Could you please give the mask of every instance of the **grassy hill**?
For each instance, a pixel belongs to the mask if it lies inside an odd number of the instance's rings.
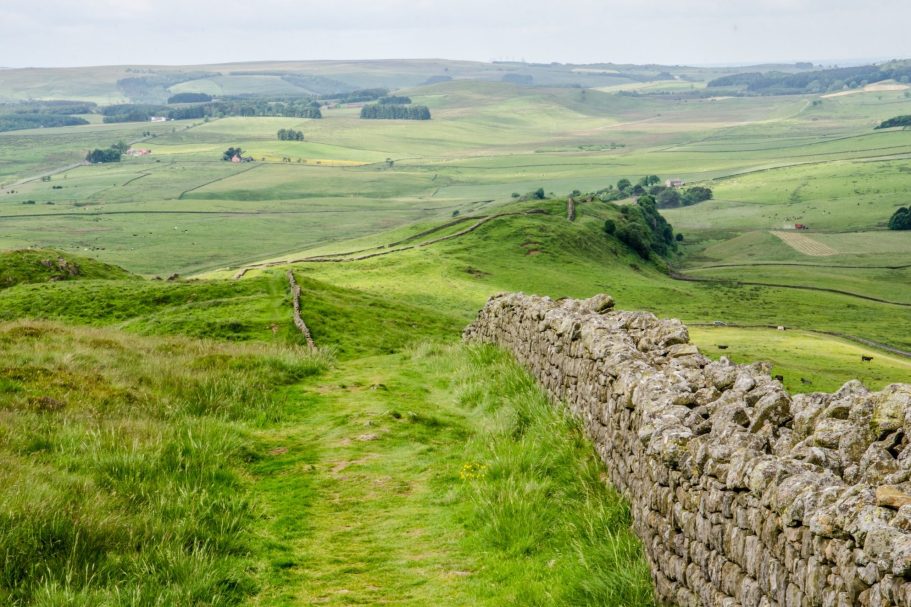
[[[32,604],[40,597],[84,606],[117,601],[124,591],[140,602],[239,604],[254,600],[271,604],[377,602],[394,595],[403,604],[539,604],[593,602],[651,605],[648,575],[623,502],[604,485],[597,462],[576,424],[550,405],[530,377],[501,352],[458,344],[461,319],[398,299],[328,285],[298,272],[305,317],[317,341],[336,356],[305,351],[292,332],[283,271],[238,280],[177,282],[106,280],[16,286],[0,293],[3,317],[50,317],[69,322],[7,320],[0,325],[0,363],[5,416],[0,453],[11,464],[3,469],[0,552],[7,554],[0,584],[0,598],[12,604]],[[160,334],[199,335],[199,339]]]
[[[343,61],[304,61],[250,62],[189,66],[163,66],[151,65],[8,69],[0,70],[0,101],[20,99],[74,99],[105,103],[113,103],[131,100],[138,102],[164,102],[170,94],[182,92],[200,92],[216,95],[247,95],[258,94],[301,95],[343,92],[349,90],[380,87],[395,89],[415,86],[441,79],[501,81],[506,77],[517,77],[536,85],[555,86],[614,87],[660,81],[670,75],[685,83],[704,83],[714,78],[739,73],[739,68],[698,68],[679,66],[602,64],[593,65],[551,64],[530,64],[523,62],[505,62],[487,63],[467,61],[411,59],[407,60]],[[801,66],[781,65],[774,68],[785,72],[802,71]]]
[[[76,280],[104,279],[109,280],[134,278],[130,273],[114,265],[103,263],[91,258],[50,250],[28,250],[0,252],[0,288],[7,288],[22,284],[27,284]]]

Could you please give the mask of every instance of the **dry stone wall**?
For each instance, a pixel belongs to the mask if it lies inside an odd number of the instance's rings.
[[[762,363],[737,365],[724,358],[712,362],[690,343],[686,327],[677,320],[661,320],[649,313],[612,311],[613,301],[605,294],[586,300],[560,300],[509,293],[492,298],[464,334],[467,341],[495,343],[509,350],[535,375],[554,399],[565,403],[583,422],[614,483],[630,500],[635,527],[650,562],[657,595],[665,603],[683,606],[911,606],[911,385],[894,384],[875,394],[853,380],[834,393],[790,395]]]

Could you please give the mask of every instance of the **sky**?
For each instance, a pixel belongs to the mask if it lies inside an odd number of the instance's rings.
[[[580,63],[608,62],[708,65],[803,61],[831,64],[911,57],[911,0],[316,0],[0,0],[0,67],[36,67],[129,64],[196,64],[267,60],[429,58]]]

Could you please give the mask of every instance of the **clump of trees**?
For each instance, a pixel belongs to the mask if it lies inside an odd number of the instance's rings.
[[[92,164],[120,162],[124,153],[129,149],[129,145],[121,141],[112,145],[111,147],[104,149],[95,149],[88,152],[86,156],[86,161]]]
[[[389,119],[412,120],[431,120],[431,115],[430,110],[426,106],[420,105],[375,104],[370,104],[362,107],[360,115],[360,119]]]
[[[903,115],[891,118],[882,122],[879,126],[875,127],[876,129],[880,129],[898,127],[911,127],[911,115]]]
[[[901,207],[893,214],[888,223],[889,230],[911,230],[911,208]]]
[[[647,195],[654,198],[658,208],[673,208],[683,206],[687,206],[712,199],[713,193],[709,187],[695,186],[683,189],[661,185],[661,179],[656,175],[649,175],[641,178],[635,183],[625,178],[619,180],[615,186],[611,185],[592,194],[603,202],[612,202],[626,199],[635,196],[642,196]]]
[[[223,154],[222,160],[227,161],[231,161],[235,156],[242,157],[244,152],[241,147],[229,147]]]
[[[606,220],[604,226],[605,233],[612,235],[635,251],[642,258],[647,260],[654,254],[661,256],[666,256],[676,248],[676,240],[672,227],[658,211],[655,199],[649,195],[644,195],[639,197],[636,204],[617,206],[620,216],[618,220],[610,219]]]
[[[212,101],[213,97],[210,95],[203,93],[186,92],[175,94],[168,98],[167,102],[168,104],[191,103],[200,103]]]
[[[304,141],[304,132],[292,129],[280,129],[277,133],[278,140],[283,141]]]

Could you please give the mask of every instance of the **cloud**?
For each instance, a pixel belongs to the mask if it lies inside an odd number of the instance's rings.
[[[903,26],[911,17],[911,4],[903,0],[868,0],[862,7],[854,0],[562,0],[559,4],[549,0],[297,0],[3,0],[0,4],[0,62],[15,65],[43,65],[117,63],[198,63],[222,60],[413,57],[485,59],[508,57],[540,61],[706,63],[858,57],[911,56],[911,49]]]

